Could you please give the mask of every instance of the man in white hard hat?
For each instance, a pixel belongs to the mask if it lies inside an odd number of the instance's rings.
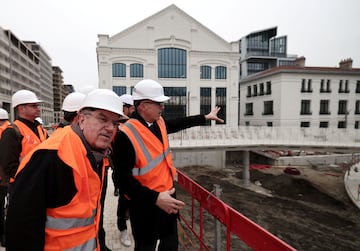
[[[175,198],[175,190],[173,182],[176,178],[176,170],[172,163],[172,158],[166,133],[173,133],[189,127],[205,124],[206,120],[215,120],[223,124],[223,119],[218,118],[217,114],[220,108],[216,107],[209,114],[193,116],[171,120],[164,120],[161,115],[164,108],[164,102],[170,99],[164,93],[163,88],[157,81],[146,79],[136,84],[133,90],[134,105],[136,110],[116,135],[113,146],[113,160],[115,168],[120,171],[116,175],[122,190],[129,198],[130,219],[135,243],[135,251],[154,251],[159,240],[158,251],[178,251],[177,221],[179,212],[185,203]]]
[[[37,145],[44,141],[47,137],[47,133],[43,129],[40,124],[35,118],[40,116],[40,110],[39,103],[42,102],[36,95],[34,92],[27,90],[19,90],[12,95],[12,108],[14,109],[16,116],[16,120],[7,128],[4,131],[1,138],[0,151],[0,172],[3,176],[0,182],[0,186],[8,186],[11,178],[13,178],[16,172],[22,158]],[[2,245],[6,245],[3,242]]]
[[[8,176],[4,182],[8,182],[10,178],[14,177],[15,174],[21,159],[33,148],[40,143],[45,140],[47,136],[42,129],[39,122],[34,119],[40,116],[40,108],[39,103],[42,102],[36,95],[34,92],[27,90],[20,90],[12,95],[12,107],[17,115],[17,117],[12,126],[3,131],[1,144],[4,149],[0,151],[0,160],[5,172]],[[18,132],[20,132],[20,138]]]
[[[75,124],[77,123],[78,113],[80,107],[82,103],[86,96],[85,94],[78,92],[72,92],[65,97],[63,101],[62,107],[63,115],[64,120],[59,123],[58,128],[62,128],[67,125]]]
[[[112,141],[116,132],[122,110],[122,103],[115,92],[105,89],[96,89],[87,94],[79,110],[79,119],[77,124],[65,127],[61,130],[57,130],[44,142],[39,145],[23,159],[16,174],[10,193],[10,201],[7,218],[6,238],[8,250],[92,250],[100,251],[98,234],[101,210],[100,198],[102,192],[106,158]]]
[[[7,111],[5,109],[1,108],[0,109],[0,139],[2,134],[2,133],[10,124],[9,119],[9,115]]]

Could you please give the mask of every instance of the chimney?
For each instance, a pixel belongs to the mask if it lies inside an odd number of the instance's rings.
[[[344,59],[339,62],[339,68],[341,69],[350,70],[352,69],[352,65],[353,61],[351,58],[346,58],[348,59]]]
[[[305,68],[305,58],[306,57],[302,56],[295,59],[295,66],[303,68],[304,66]]]

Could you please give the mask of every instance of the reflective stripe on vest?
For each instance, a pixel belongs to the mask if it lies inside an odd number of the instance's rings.
[[[66,249],[63,251],[82,251],[95,250],[96,246],[97,246],[97,242],[95,238],[89,240],[88,241],[81,245],[70,249]]]
[[[145,146],[145,144],[141,138],[137,131],[132,124],[126,123],[128,124],[125,124],[133,134],[140,146],[141,150],[145,156],[148,164],[142,168],[138,168],[134,167],[132,170],[133,175],[136,176],[141,176],[146,174],[149,172],[158,165],[166,158],[169,153],[170,155],[170,149],[168,148],[164,150],[165,151],[153,159],[150,154],[148,150]]]
[[[60,250],[89,251],[100,250],[97,237],[99,227],[101,207],[100,202],[102,187],[103,183],[98,174],[94,171],[88,158],[86,149],[79,136],[73,130],[70,125],[60,130],[56,130],[44,143],[39,145],[26,155],[20,164],[17,175],[25,167],[35,152],[43,149],[52,150],[56,150],[60,160],[73,169],[74,180],[77,191],[73,198],[67,205],[55,208],[46,208],[45,235],[45,243],[44,250],[56,251]],[[104,177],[105,169],[103,164],[101,177]]]
[[[98,210],[93,210],[91,217],[87,218],[56,218],[49,216],[47,216],[46,227],[49,228],[59,230],[66,230],[68,229],[82,227],[94,224],[95,218],[97,211]]]

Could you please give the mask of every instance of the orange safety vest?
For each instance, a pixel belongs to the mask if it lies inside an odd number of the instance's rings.
[[[37,145],[46,140],[47,136],[46,130],[45,130],[39,125],[38,124],[37,129],[39,134],[39,138],[26,124],[18,120],[15,120],[14,123],[18,127],[20,132],[23,137],[22,142],[22,152],[21,152],[19,160],[20,160]]]
[[[176,175],[176,169],[173,165],[171,152],[169,146],[166,128],[164,120],[161,118],[157,121],[162,135],[163,143],[145,126],[139,121],[135,119],[130,119],[120,128],[126,133],[133,145],[135,150],[136,156],[135,166],[132,170],[133,175],[142,185],[158,192],[167,191],[173,187],[173,180]]]
[[[47,216],[45,228],[45,251],[74,250],[100,250],[97,236],[99,228],[101,206],[100,202],[102,186],[102,182],[97,174],[93,169],[87,155],[87,151],[80,138],[72,129],[69,125],[60,130],[56,130],[49,139],[35,148],[32,152],[25,156],[18,169],[17,174],[22,170],[35,151],[43,149],[52,150],[57,150],[57,154],[62,161],[72,168],[77,192],[69,204],[56,208],[47,208],[46,212]],[[105,166],[103,164],[102,171],[102,177],[104,177]]]
[[[8,127],[11,123],[9,121],[5,121],[3,124],[3,125],[0,126],[0,138],[1,138],[3,131],[8,128]]]

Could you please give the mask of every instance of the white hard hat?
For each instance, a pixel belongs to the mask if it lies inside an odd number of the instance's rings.
[[[36,103],[42,102],[42,100],[39,100],[35,93],[31,91],[27,90],[20,90],[13,94],[12,99],[12,107],[14,108],[19,105],[21,104]]]
[[[64,98],[62,108],[63,111],[72,112],[77,112],[81,106],[86,96],[85,94],[78,92],[73,92],[69,94]]]
[[[165,96],[164,95],[163,87],[157,82],[153,80],[149,79],[144,79],[146,80],[142,80],[135,85],[133,91],[133,100],[141,100],[148,99],[157,102],[163,102],[169,100],[169,97]]]
[[[113,112],[120,115],[123,115],[123,106],[122,102],[119,97],[116,93],[108,89],[95,89],[87,94],[79,110],[88,107],[94,108],[101,109]]]
[[[134,105],[133,99],[132,95],[128,94],[124,94],[120,96],[121,101],[125,104],[132,105]]]
[[[3,120],[8,120],[9,119],[9,115],[7,111],[5,109],[1,108],[0,109],[0,119]]]

